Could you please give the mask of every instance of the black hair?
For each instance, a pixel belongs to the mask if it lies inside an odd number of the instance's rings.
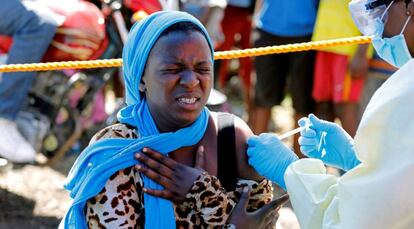
[[[376,0],[378,1],[374,1],[370,3],[366,4],[366,8],[367,10],[372,9],[373,9],[379,6],[384,5],[388,6],[393,0]],[[412,0],[404,0],[407,6]]]

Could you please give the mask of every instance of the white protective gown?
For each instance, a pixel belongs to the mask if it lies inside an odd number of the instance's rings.
[[[323,229],[330,228],[353,229],[414,228],[414,60],[411,60],[386,81],[376,92],[369,103],[363,116],[355,138],[355,151],[361,164],[339,178],[332,175],[328,175],[322,161],[314,159],[306,159],[298,160],[289,167],[285,174],[285,180],[292,204],[302,228]]]

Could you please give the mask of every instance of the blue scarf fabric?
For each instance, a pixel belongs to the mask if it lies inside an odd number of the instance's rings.
[[[118,119],[121,123],[125,123],[134,126],[139,130],[140,138],[136,139],[102,139],[87,147],[77,159],[69,173],[65,187],[70,193],[73,203],[60,224],[60,228],[86,228],[85,209],[86,201],[95,196],[101,191],[109,177],[118,171],[132,166],[138,163],[134,158],[134,154],[140,151],[144,147],[149,147],[163,154],[167,154],[179,148],[193,145],[200,141],[206,131],[209,115],[208,109],[204,108],[197,120],[191,125],[173,132],[160,133],[152,117],[145,98],[140,98],[139,87],[146,62],[152,48],[163,31],[172,25],[181,22],[191,22],[202,30],[209,44],[213,56],[213,49],[206,30],[200,22],[192,16],[186,13],[175,11],[163,11],[152,14],[132,27],[123,51],[123,64],[126,89],[126,102],[128,106],[122,109],[118,114]],[[145,228],[176,228],[172,202],[167,200],[144,194],[145,212]],[[143,185],[149,189],[163,189],[160,185],[148,178],[144,177]]]

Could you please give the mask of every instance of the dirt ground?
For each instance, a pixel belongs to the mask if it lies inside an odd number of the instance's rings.
[[[70,199],[67,192],[62,188],[66,172],[63,167],[59,168],[44,167],[31,165],[13,166],[13,168],[0,172],[0,228],[20,228],[37,228],[41,229],[52,228],[57,228],[62,217],[70,205]],[[66,163],[73,163],[73,159],[68,156]]]
[[[10,229],[33,228],[46,229],[57,228],[61,219],[70,205],[71,201],[67,192],[62,187],[67,174],[77,155],[66,155],[65,158],[52,167],[45,167],[32,165],[14,166],[11,168],[0,171],[0,229]],[[273,109],[273,123],[271,126],[272,130],[279,133],[293,129],[292,112],[289,101],[285,101],[283,105]],[[279,224],[285,229],[298,229],[299,227],[296,218],[289,205],[280,210]],[[232,105],[236,114],[242,115],[243,110],[240,103],[241,98],[233,100]],[[275,193],[280,196],[280,190]],[[291,145],[291,142],[286,143]]]

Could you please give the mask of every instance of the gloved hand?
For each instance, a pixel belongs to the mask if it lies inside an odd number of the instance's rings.
[[[301,136],[299,139],[300,151],[307,156],[313,158],[321,159],[325,164],[339,168],[343,170],[347,171],[357,166],[360,162],[356,157],[353,145],[353,140],[338,124],[318,119],[314,114],[310,114],[308,118],[303,118],[299,120],[299,126],[304,128],[301,132]]]
[[[282,188],[286,191],[286,187],[284,179],[284,175],[287,168],[290,164],[299,158],[287,147],[273,134],[264,133],[259,136],[254,136],[250,137],[247,141],[248,146],[247,153],[248,157],[248,162],[259,174],[272,181],[278,184]]]

